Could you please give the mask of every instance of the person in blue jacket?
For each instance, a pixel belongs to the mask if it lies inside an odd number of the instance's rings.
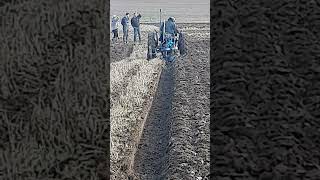
[[[167,34],[172,34],[170,35],[176,36],[178,32],[175,22],[175,18],[173,17],[169,17],[167,21],[163,23],[162,24],[160,30],[160,39],[161,43],[163,39],[163,33],[164,35],[163,31]],[[164,24],[165,26],[165,31],[164,28]]]
[[[134,13],[134,15],[131,20],[131,24],[134,30],[134,43],[136,43],[137,35],[139,39],[139,43],[141,42],[140,27],[140,22],[141,14],[137,15],[137,13]]]
[[[122,18],[121,22],[123,29],[123,41],[124,43],[128,43],[128,39],[129,27],[129,13],[125,13],[127,14]]]

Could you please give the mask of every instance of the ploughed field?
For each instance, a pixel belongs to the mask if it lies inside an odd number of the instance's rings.
[[[120,41],[111,45],[111,153],[111,167],[112,179],[132,178],[137,179],[206,179],[209,173],[209,79],[209,24],[178,24],[178,26],[186,35],[188,55],[184,57],[178,57],[174,63],[166,63],[157,58],[150,61],[146,61],[147,43],[147,33],[159,27],[143,24],[141,28],[142,34],[142,44],[133,45],[132,28],[129,32],[130,43],[125,45],[121,42],[122,34],[120,29]],[[116,108],[127,105],[122,108]]]

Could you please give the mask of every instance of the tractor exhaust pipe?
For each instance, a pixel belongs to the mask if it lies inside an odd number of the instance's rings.
[[[165,30],[165,21],[163,22],[164,24],[162,31],[162,36],[163,34],[162,38],[162,42],[164,42]],[[161,8],[160,11],[161,13]]]
[[[162,35],[162,43],[164,41],[164,37],[165,27],[165,23],[164,21],[164,26],[162,32],[161,31],[162,21],[162,11],[160,8],[160,21],[159,32],[161,33],[162,33],[163,37]],[[161,35],[161,34],[160,34],[160,35]]]
[[[161,23],[162,19],[161,14],[161,8],[160,11],[160,29],[161,27]]]

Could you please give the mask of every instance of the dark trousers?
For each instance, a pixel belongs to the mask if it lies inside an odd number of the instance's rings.
[[[113,39],[117,39],[118,37],[118,29],[114,29],[113,31],[112,29],[113,35]]]
[[[134,31],[134,41],[135,43],[138,35],[139,41],[140,42],[141,41],[140,28],[141,27],[133,27]]]
[[[128,26],[123,26],[123,42],[127,43],[128,39],[128,30],[129,32]]]

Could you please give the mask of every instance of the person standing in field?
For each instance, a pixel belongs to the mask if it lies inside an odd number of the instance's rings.
[[[126,43],[127,43],[128,39],[129,27],[129,13],[125,13],[127,14],[122,18],[121,22],[123,29],[123,42]]]
[[[134,14],[134,15],[131,20],[131,24],[133,28],[134,32],[134,43],[136,43],[137,37],[137,35],[139,39],[139,43],[141,43],[140,26],[140,22],[141,14],[137,15],[136,11]]]
[[[118,34],[119,20],[121,18],[117,17],[119,16],[113,15],[111,24],[111,28],[113,35],[112,42],[114,42],[118,40],[119,38]]]

